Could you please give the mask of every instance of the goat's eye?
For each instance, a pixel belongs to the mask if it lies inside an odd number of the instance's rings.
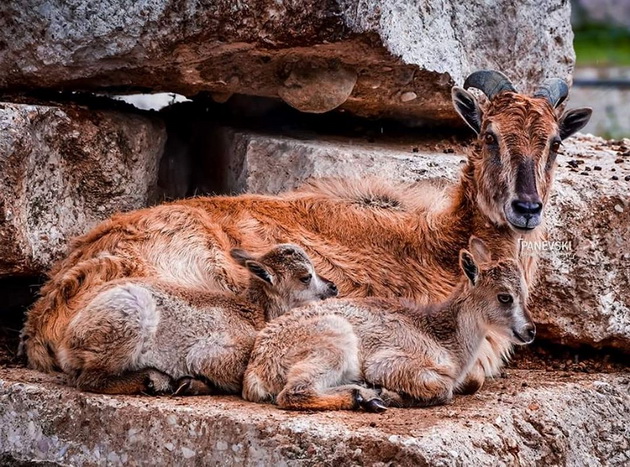
[[[559,141],[553,141],[551,144],[551,151],[554,152],[554,153],[559,151],[561,144],[561,142]]]
[[[492,145],[496,144],[497,141],[495,136],[494,135],[490,133],[486,133],[484,136],[484,142],[488,145]]]
[[[301,282],[305,284],[309,284],[312,278],[312,276],[313,275],[309,274],[305,276],[304,276],[299,279]]]
[[[498,294],[497,297],[498,301],[504,304],[509,304],[513,303],[513,297],[509,294]]]

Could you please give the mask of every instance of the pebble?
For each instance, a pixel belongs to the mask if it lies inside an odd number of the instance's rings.
[[[620,179],[616,176],[614,175],[610,178],[613,180],[617,180]]]
[[[218,441],[216,444],[216,449],[222,451],[227,450],[228,448],[228,443],[224,441]]]
[[[600,166],[595,166],[592,168],[596,171],[601,171],[602,169],[602,167]]]
[[[183,457],[186,459],[190,459],[192,457],[196,455],[196,452],[186,447],[182,447],[181,449]]]
[[[618,213],[622,213],[624,212],[624,208],[620,204],[616,204],[614,207],[615,211],[620,212]]]
[[[625,176],[624,180],[626,181],[630,181],[630,175],[626,175],[628,176]]]
[[[616,159],[614,162],[617,164],[622,163],[625,161],[621,158]]]
[[[415,92],[411,92],[409,91],[410,92],[406,92],[401,95],[400,100],[403,102],[408,102],[413,100],[417,98],[417,94]]]

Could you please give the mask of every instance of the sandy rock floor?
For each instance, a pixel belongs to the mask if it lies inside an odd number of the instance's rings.
[[[382,415],[357,412],[286,412],[273,406],[248,403],[235,396],[190,397],[106,396],[79,392],[63,385],[63,378],[29,370],[15,363],[9,344],[2,346],[0,373],[0,423],[4,428],[0,438],[0,460],[9,464],[28,459],[64,464],[109,465],[168,465],[190,459],[192,465],[333,465],[471,465],[623,465],[630,461],[630,372],[619,357],[540,348],[520,349],[512,365],[475,395],[458,397],[449,405],[425,409],[390,409]]]

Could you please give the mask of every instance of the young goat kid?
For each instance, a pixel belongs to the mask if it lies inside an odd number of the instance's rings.
[[[147,279],[121,280],[106,284],[95,292],[93,299],[71,321],[65,333],[59,353],[61,366],[74,384],[82,390],[105,393],[171,393],[178,387],[178,393],[208,393],[213,387],[226,392],[240,392],[242,379],[257,332],[270,320],[295,307],[337,295],[336,286],[316,273],[310,260],[304,251],[295,245],[285,244],[277,246],[257,259],[242,250],[231,250],[231,256],[251,273],[250,285],[242,297],[221,293],[203,293],[196,290],[179,289],[151,282]]]
[[[476,359],[482,343],[490,330],[515,344],[528,344],[535,338],[535,327],[526,308],[527,288],[521,267],[516,260],[508,259],[492,263],[485,243],[472,237],[469,247],[472,253],[465,249],[460,250],[459,263],[465,275],[449,298],[441,304],[422,306],[394,299],[375,299],[336,300],[294,311],[270,323],[257,338],[243,382],[243,398],[255,402],[274,401],[282,408],[328,410],[365,408],[370,411],[383,411],[388,404],[401,406],[414,405],[425,406],[445,403],[450,400]],[[356,384],[357,380],[383,388],[383,392]]]

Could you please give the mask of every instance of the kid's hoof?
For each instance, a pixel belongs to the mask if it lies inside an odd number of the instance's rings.
[[[368,401],[361,392],[362,391],[357,389],[353,391],[353,395],[355,404],[355,408],[361,407],[366,411],[379,413],[385,411],[387,407],[384,401],[377,397],[371,397]],[[372,394],[376,394],[370,390],[369,398]]]
[[[383,400],[377,398],[367,401],[361,406],[368,412],[381,413],[387,410],[387,406]]]
[[[204,382],[191,376],[184,376],[176,381],[175,385],[176,389],[172,395],[175,396],[184,396],[207,395],[212,394],[212,388],[210,387]]]
[[[192,377],[182,377],[176,381],[175,386],[176,388],[172,395],[175,396],[183,396],[188,395],[188,392],[191,386],[193,381]]]
[[[380,386],[374,388],[378,395],[378,398],[382,400],[386,407],[405,407],[405,400],[404,396],[396,392],[392,391]]]
[[[145,392],[150,395],[163,395],[172,393],[173,389],[173,379],[168,375],[159,371],[155,370],[149,370],[146,375],[145,383]]]
[[[464,395],[471,395],[479,391],[483,385],[483,380],[477,380],[472,378],[464,381],[464,383],[458,388],[457,393]]]

